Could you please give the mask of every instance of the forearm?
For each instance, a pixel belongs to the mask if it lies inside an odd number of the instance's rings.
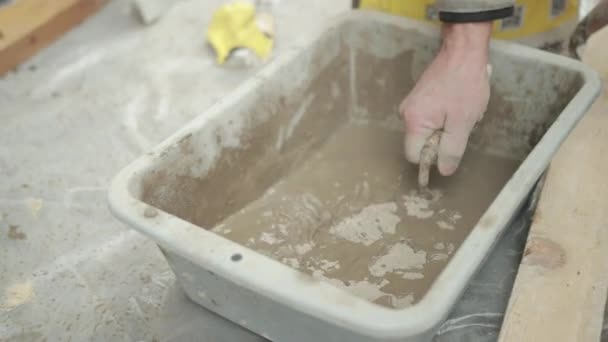
[[[458,60],[458,57],[463,57],[474,58],[485,65],[487,59],[489,44],[492,32],[492,21],[510,16],[513,12],[514,0],[438,0],[437,2],[440,18],[444,23],[442,31],[443,44],[441,52],[453,57]]]
[[[484,66],[487,63],[489,46],[492,32],[492,26],[491,22],[482,22],[480,23],[464,23],[458,24],[448,23],[444,23],[442,29],[442,43],[441,52],[446,54],[456,60],[462,60],[462,58],[473,58]]]

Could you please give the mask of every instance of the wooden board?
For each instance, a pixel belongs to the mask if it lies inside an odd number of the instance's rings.
[[[501,341],[599,341],[603,323],[603,316],[608,286],[608,94],[605,88],[600,97],[558,152],[550,167],[514,286],[499,339]],[[608,30],[604,29],[590,39],[582,59],[600,72],[604,80],[608,79],[608,48]]]
[[[14,68],[72,28],[80,23],[87,17],[98,10],[98,9],[109,0],[14,0],[10,4],[0,7],[0,75]]]

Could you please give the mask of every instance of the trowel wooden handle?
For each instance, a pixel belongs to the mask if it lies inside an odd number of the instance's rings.
[[[441,131],[435,131],[427,140],[421,151],[419,165],[418,184],[420,188],[426,188],[429,183],[430,171],[433,165],[437,162],[438,154],[439,143],[441,138]]]

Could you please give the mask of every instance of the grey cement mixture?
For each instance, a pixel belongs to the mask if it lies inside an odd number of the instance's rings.
[[[342,127],[305,163],[270,188],[260,197],[216,226],[213,230],[236,242],[249,247],[319,279],[324,279],[363,298],[388,307],[401,308],[420,300],[516,168],[517,162],[469,151],[458,173],[450,178],[433,177],[430,190],[417,190],[417,168],[407,163],[402,154],[402,133],[373,124],[365,125],[349,123]]]

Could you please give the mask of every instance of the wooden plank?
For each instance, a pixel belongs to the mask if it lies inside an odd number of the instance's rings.
[[[501,341],[599,341],[603,323],[603,316],[608,285],[608,94],[604,88],[602,95],[582,120],[558,152],[550,167],[514,286],[499,339]],[[604,29],[591,38],[585,50],[583,60],[600,72],[605,81],[608,77],[608,65],[607,54],[608,30]]]
[[[63,34],[80,23],[87,17],[95,12],[109,0],[17,0],[0,8],[0,75],[14,68],[41,49],[47,46]]]

